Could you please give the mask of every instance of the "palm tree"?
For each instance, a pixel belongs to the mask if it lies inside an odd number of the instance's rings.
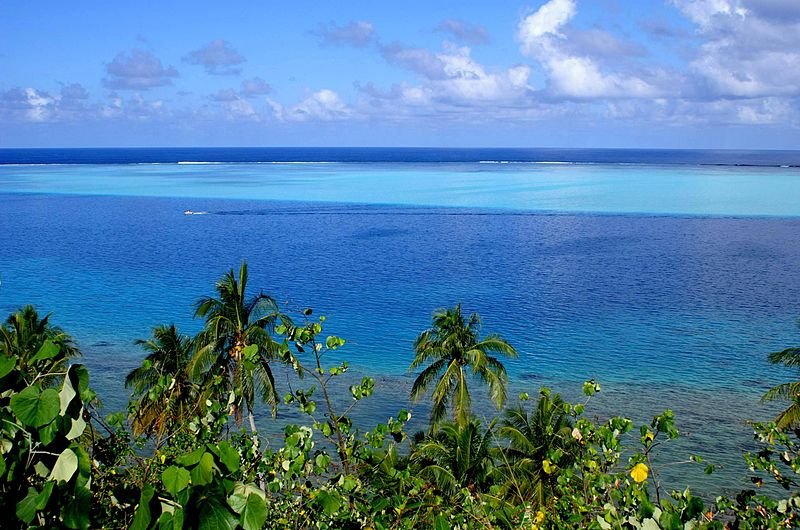
[[[191,418],[198,408],[197,388],[189,378],[188,366],[192,356],[192,342],[189,336],[180,334],[174,324],[169,326],[159,326],[153,329],[152,338],[147,340],[137,340],[136,344],[141,346],[149,353],[140,366],[129,373],[125,381],[125,386],[133,389],[130,403],[132,429],[135,435],[143,434],[160,436],[174,431],[180,427],[184,420]]]
[[[466,423],[444,422],[438,430],[420,441],[412,448],[411,457],[412,464],[417,470],[418,475],[430,482],[445,495],[454,496],[460,489],[465,488],[474,493],[485,493],[493,482],[494,466],[492,441],[494,422],[483,432],[479,419],[470,418]]]
[[[498,430],[498,435],[508,441],[508,446],[502,451],[506,461],[502,471],[508,479],[504,482],[508,494],[520,501],[533,499],[541,506],[551,494],[557,479],[556,466],[563,468],[571,463],[574,457],[573,449],[576,442],[572,435],[573,424],[570,417],[565,410],[563,398],[557,394],[552,396],[547,392],[541,392],[536,408],[528,413],[521,405],[505,411],[501,426]],[[551,462],[554,453],[561,455],[557,462]]]
[[[17,357],[17,365],[30,381],[40,375],[56,372],[64,372],[67,361],[80,354],[70,335],[49,323],[50,313],[41,318],[33,306],[27,305],[8,316],[5,324],[0,327],[0,354]],[[54,356],[36,356],[47,341],[56,346],[59,350]],[[44,384],[52,382],[52,377],[40,377],[40,381]]]
[[[409,370],[413,370],[429,362],[413,383],[411,398],[418,402],[427,392],[429,387],[433,386],[432,394],[431,429],[444,417],[448,404],[453,401],[452,415],[455,421],[463,425],[468,422],[471,414],[471,398],[468,387],[468,367],[479,380],[488,385],[490,399],[499,410],[506,399],[508,377],[503,365],[493,354],[517,357],[517,351],[498,335],[490,335],[481,340],[479,335],[480,319],[478,314],[473,314],[465,321],[460,304],[451,309],[438,310],[433,316],[433,326],[419,334],[414,343],[415,356]]]
[[[217,297],[204,297],[197,302],[195,316],[206,319],[204,328],[197,336],[195,354],[191,362],[191,372],[195,378],[201,377],[207,381],[222,375],[223,381],[221,391],[225,394],[217,397],[227,398],[232,393],[230,412],[237,422],[241,421],[242,410],[245,406],[251,430],[255,432],[256,428],[253,413],[256,394],[276,412],[278,397],[269,361],[274,358],[276,344],[269,334],[280,314],[276,302],[263,292],[247,299],[246,292],[248,276],[247,262],[242,262],[237,278],[232,268],[216,284]],[[248,346],[256,346],[256,351],[252,353]]]
[[[794,428],[800,427],[800,381],[795,381],[778,385],[768,390],[761,398],[762,402],[777,400],[782,400],[789,401],[790,405],[775,418],[776,426],[781,429]],[[800,368],[800,347],[793,347],[781,351],[770,353],[768,357],[769,362],[773,364],[781,364],[787,367],[796,368]]]

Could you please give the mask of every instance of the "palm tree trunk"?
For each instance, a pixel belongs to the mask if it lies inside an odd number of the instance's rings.
[[[248,410],[248,418],[251,431],[251,432],[256,433],[257,430],[252,412]]]

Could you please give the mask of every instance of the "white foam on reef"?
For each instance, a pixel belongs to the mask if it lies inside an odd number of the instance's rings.
[[[562,161],[517,161],[495,160],[482,160],[478,162],[481,164],[529,164],[552,165],[572,165],[577,164],[576,162]]]
[[[177,164],[182,165],[208,165],[223,164],[226,162],[198,161],[178,161]]]

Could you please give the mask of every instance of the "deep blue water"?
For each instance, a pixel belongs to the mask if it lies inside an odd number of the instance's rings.
[[[520,358],[506,363],[515,389],[533,393],[544,383],[573,396],[583,380],[594,377],[606,386],[597,413],[619,412],[644,419],[670,406],[678,412],[679,426],[693,433],[686,451],[711,454],[722,449],[732,456],[748,442],[746,419],[761,419],[775,411],[758,405],[758,397],[768,387],[797,375],[766,364],[766,353],[800,343],[796,319],[800,314],[800,209],[793,191],[800,182],[796,169],[779,167],[797,162],[797,153],[531,150],[161,150],[1,150],[0,163],[69,163],[75,166],[0,166],[0,313],[32,302],[78,339],[101,396],[111,410],[124,405],[123,377],[144,355],[132,344],[159,323],[175,322],[191,333],[200,327],[191,317],[196,298],[211,293],[216,279],[227,269],[249,260],[252,288],[270,292],[292,311],[308,307],[328,316],[329,330],[349,340],[341,355],[359,370],[379,376],[382,395],[357,412],[367,423],[384,418],[406,403],[412,340],[429,323],[432,310],[457,303],[481,314],[486,332],[498,332],[518,347]],[[608,213],[526,209],[520,185],[508,186],[507,179],[581,182],[584,205],[626,199]],[[504,165],[502,172],[481,170],[481,181],[470,180],[479,159],[566,158],[591,164],[571,169],[567,178],[559,166]],[[710,215],[668,215],[656,209],[658,198],[679,185],[689,199],[706,190],[697,210]],[[713,182],[721,180],[752,197],[753,215],[743,215]],[[651,205],[625,184],[648,178],[659,185],[652,212],[624,205]],[[296,161],[357,159],[358,165],[265,165],[242,163],[266,158]],[[425,208],[402,196],[405,182],[431,182]],[[236,160],[238,164],[129,166],[134,162]],[[472,192],[465,208],[449,202],[453,194]],[[552,195],[548,204],[566,204],[571,195]],[[334,196],[329,200],[314,191],[324,184]],[[752,171],[733,166],[745,162],[765,166]],[[277,200],[263,190],[289,190]],[[703,164],[726,164],[721,169],[696,169]],[[733,477],[740,476],[733,459],[728,462]],[[187,206],[206,215],[183,215]],[[391,157],[415,163],[392,165]],[[534,199],[545,191],[525,189]],[[433,160],[449,162],[438,171]]]
[[[610,164],[642,164],[756,166],[800,166],[800,151],[761,151],[645,149],[468,148],[352,148],[330,147],[301,148],[297,147],[243,148],[220,147],[216,148],[91,148],[69,149],[47,148],[13,148],[0,149],[0,164],[123,164],[197,162],[226,162],[243,163],[266,162],[322,162],[327,161],[365,163],[387,162],[402,163],[506,162],[560,162]]]

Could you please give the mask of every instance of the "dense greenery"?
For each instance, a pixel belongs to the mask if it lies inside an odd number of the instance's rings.
[[[269,295],[247,296],[247,268],[244,264],[236,275],[232,269],[216,285],[216,296],[201,299],[196,309],[205,326],[197,338],[184,335],[173,326],[158,326],[150,339],[139,342],[147,354],[140,367],[130,373],[125,382],[132,392],[128,411],[100,417],[85,366],[72,364],[78,353],[70,337],[28,307],[14,313],[0,329],[0,507],[4,514],[3,527],[176,529],[339,528],[483,528],[574,529],[793,528],[800,524],[800,450],[794,420],[753,425],[758,451],[744,455],[757,485],[771,479],[786,490],[780,499],[748,490],[707,503],[689,490],[666,492],[659,485],[652,455],[664,441],[680,436],[670,410],[637,427],[624,416],[593,422],[583,413],[600,386],[592,380],[584,384],[585,403],[571,404],[545,388],[532,400],[525,394],[487,425],[472,416],[469,385],[485,384],[491,402],[500,407],[506,402],[507,376],[498,355],[515,356],[517,351],[495,334],[480,338],[478,316],[463,317],[460,306],[435,312],[432,326],[415,340],[413,368],[422,367],[412,390],[414,399],[430,398],[434,407],[429,430],[410,435],[406,428],[412,414],[402,410],[367,432],[357,429],[348,412],[373,393],[374,381],[367,377],[348,386],[347,362],[325,363],[334,353],[339,360],[345,340],[323,334],[324,317],[314,318],[310,309],[292,317],[282,313]],[[308,421],[286,426],[280,443],[269,445],[252,418],[261,403],[267,411],[292,408]],[[281,365],[296,375],[281,400],[273,372]],[[768,397],[787,397],[796,408],[799,394],[792,385]],[[788,354],[775,355],[773,359],[795,367]],[[240,418],[248,416],[250,430],[241,429]]]

